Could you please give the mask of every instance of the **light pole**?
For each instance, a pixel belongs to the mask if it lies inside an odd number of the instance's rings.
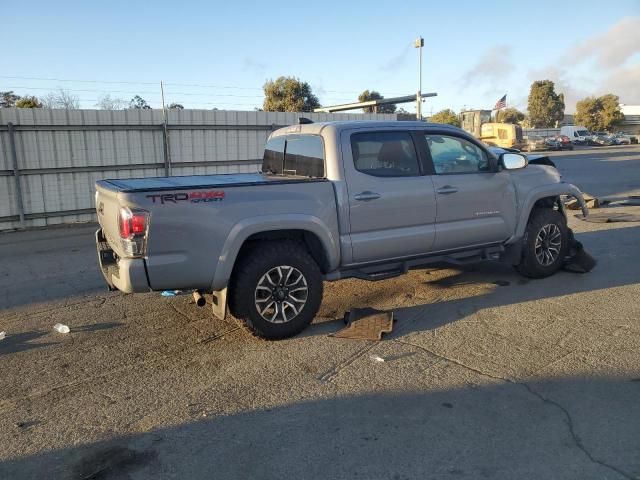
[[[422,99],[421,91],[422,83],[422,48],[424,45],[424,39],[420,36],[415,40],[414,47],[419,50],[419,85],[416,97],[416,103],[417,101],[416,110],[416,115],[418,120],[422,120],[422,107],[421,109]]]

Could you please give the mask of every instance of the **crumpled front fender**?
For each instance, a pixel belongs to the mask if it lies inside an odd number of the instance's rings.
[[[538,187],[530,191],[522,203],[522,207],[519,211],[519,215],[515,233],[506,243],[512,243],[517,241],[522,238],[528,222],[531,211],[538,200],[549,197],[558,197],[564,195],[574,197],[579,203],[584,217],[588,217],[589,211],[585,202],[581,191],[574,185],[563,182],[559,182]]]

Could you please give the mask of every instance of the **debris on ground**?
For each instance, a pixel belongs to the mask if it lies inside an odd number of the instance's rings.
[[[337,332],[328,335],[333,337],[377,341],[381,341],[383,333],[390,333],[393,328],[393,312],[384,312],[369,308],[364,309],[355,309],[345,314],[345,318],[348,319],[348,325]]]
[[[68,326],[60,323],[58,323],[54,325],[53,329],[59,333],[66,334],[70,332],[70,330]]]
[[[610,207],[627,206],[640,206],[640,199],[634,198],[634,196],[631,196],[623,198],[617,198],[605,199],[601,200],[601,206],[606,205]]]
[[[373,355],[373,354],[369,356],[370,360],[374,362],[378,362],[380,363],[385,362],[385,360],[384,358],[377,355]]]
[[[1,331],[3,332],[0,332],[0,340],[2,340],[6,337],[6,333],[5,331]]]
[[[182,292],[179,290],[164,290],[163,292],[162,290],[161,296],[166,297],[171,297],[179,295]]]
[[[590,209],[600,208],[602,204],[601,203],[600,199],[597,198],[583,192],[583,198],[586,206]],[[573,210],[579,210],[582,208],[580,204],[577,199],[573,198],[566,205],[567,208]]]
[[[587,217],[583,217],[577,214],[576,217],[584,221],[595,223],[606,223],[629,222],[640,222],[640,214],[621,213],[607,212],[600,212],[596,213],[592,213]]]
[[[585,251],[582,243],[572,238],[572,241],[568,255],[563,266],[564,270],[574,273],[586,273],[591,271],[596,266],[597,262],[592,256]]]

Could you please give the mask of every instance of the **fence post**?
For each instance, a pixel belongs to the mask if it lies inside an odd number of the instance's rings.
[[[15,182],[15,194],[19,217],[21,226],[24,227],[25,221],[23,199],[20,178],[20,171],[18,167],[17,152],[15,142],[15,132],[13,122],[8,122],[7,126],[8,128],[8,132],[11,156]]]
[[[170,151],[169,136],[166,121],[163,124],[162,134],[163,132],[163,142],[164,164],[165,176],[171,176],[171,162]]]

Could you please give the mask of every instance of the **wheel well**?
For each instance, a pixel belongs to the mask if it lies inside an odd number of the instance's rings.
[[[533,206],[533,208],[545,208],[560,209],[560,196],[550,196],[548,197],[544,197],[537,200]]]
[[[541,198],[537,200],[532,207],[527,220],[527,224],[531,218],[533,214],[535,209],[549,209],[556,210],[562,213],[566,217],[564,206],[563,206],[561,197],[556,195],[557,196],[550,196]]]
[[[268,241],[275,241],[290,240],[295,241],[303,245],[319,267],[322,273],[328,273],[329,269],[329,261],[325,250],[322,243],[317,235],[306,230],[290,229],[286,230],[276,230],[257,233],[250,236],[245,240],[239,252],[235,263],[261,242]]]

